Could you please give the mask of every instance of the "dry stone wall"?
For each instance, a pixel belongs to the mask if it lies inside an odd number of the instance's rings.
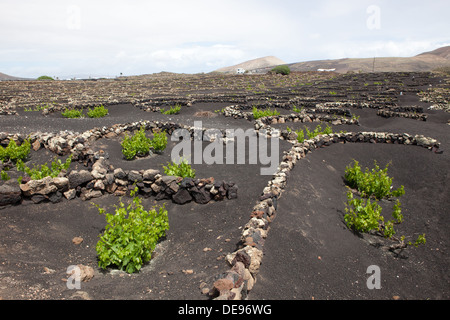
[[[212,177],[199,179],[168,176],[155,169],[141,170],[124,170],[120,168],[114,168],[100,152],[94,152],[90,147],[90,142],[112,133],[117,135],[127,131],[137,130],[143,126],[148,130],[157,129],[164,130],[170,134],[176,129],[184,128],[188,130],[193,138],[195,128],[189,127],[184,127],[174,123],[142,121],[133,123],[93,129],[80,134],[71,132],[49,133],[43,133],[39,132],[27,135],[0,133],[0,145],[5,146],[12,140],[19,144],[29,139],[34,150],[45,148],[61,156],[66,155],[72,155],[73,159],[84,164],[86,169],[67,172],[63,170],[57,178],[47,177],[40,180],[30,180],[25,177],[20,185],[17,180],[12,179],[0,185],[0,206],[18,204],[25,200],[30,200],[37,204],[43,201],[59,202],[64,198],[71,200],[78,197],[85,201],[107,194],[112,194],[120,196],[126,195],[137,186],[140,193],[145,196],[153,196],[158,200],[168,199],[178,204],[184,204],[192,201],[201,204],[205,204],[211,201],[218,201],[237,198],[238,187],[233,181],[217,181]]]
[[[290,172],[297,162],[316,149],[338,143],[384,143],[420,146],[436,152],[441,144],[435,139],[421,135],[412,136],[406,133],[368,132],[350,132],[348,133],[335,133],[327,135],[320,135],[310,140],[299,143],[295,140],[289,140],[293,145],[291,149],[285,153],[277,171],[264,189],[259,201],[253,208],[249,222],[245,225],[241,234],[240,248],[226,257],[227,261],[231,267],[228,271],[217,276],[208,293],[212,299],[221,300],[238,300],[245,299],[255,284],[263,255],[264,242],[268,234],[269,227],[276,215],[278,199],[287,186],[287,182]]]

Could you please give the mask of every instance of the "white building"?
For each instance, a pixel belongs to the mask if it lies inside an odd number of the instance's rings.
[[[317,71],[322,72],[332,72],[336,70],[335,68],[331,69],[317,69]]]
[[[244,74],[246,70],[242,68],[237,68],[236,70],[236,74]]]

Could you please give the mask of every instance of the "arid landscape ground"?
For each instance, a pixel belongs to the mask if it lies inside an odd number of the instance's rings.
[[[285,185],[272,198],[276,212],[268,220],[264,239],[256,243],[243,243],[242,234],[272,177],[259,174],[262,164],[193,164],[197,177],[234,182],[238,187],[237,198],[201,204],[193,201],[182,205],[150,196],[142,197],[145,208],[165,203],[168,210],[170,229],[158,246],[152,259],[139,272],[130,274],[112,269],[99,269],[95,247],[106,220],[91,203],[98,204],[112,212],[120,196],[102,191],[102,196],[88,200],[46,197],[26,199],[9,205],[6,181],[0,181],[5,205],[0,207],[0,299],[56,299],[205,300],[214,298],[213,284],[231,269],[226,256],[245,246],[258,249],[263,255],[253,274],[255,280],[250,291],[247,280],[241,298],[251,300],[297,300],[418,299],[445,300],[450,298],[449,257],[449,225],[450,193],[449,186],[450,152],[449,129],[450,79],[447,75],[427,72],[365,73],[293,72],[289,75],[158,74],[114,79],[74,81],[0,81],[0,141],[4,147],[9,140],[32,135],[38,140],[51,133],[78,136],[97,128],[106,132],[112,127],[144,121],[193,126],[195,121],[202,121],[203,128],[226,129],[258,129],[253,117],[244,118],[254,107],[277,109],[281,115],[263,120],[267,128],[280,129],[279,160],[283,161],[293,148],[304,148],[289,138],[289,131],[306,128],[313,129],[319,122],[310,122],[316,115],[336,132],[354,133],[354,140],[331,143],[327,137],[320,138],[320,146],[299,159],[282,175]],[[347,228],[343,218],[347,191],[343,179],[345,169],[355,159],[369,168],[375,160],[383,167],[390,162],[388,174],[394,178],[394,188],[404,184],[406,194],[401,198],[404,222],[398,226],[398,233],[413,238],[426,233],[426,244],[418,247],[409,246],[401,252],[394,253],[384,248],[385,239],[371,235],[356,234]],[[83,139],[82,146],[91,156],[101,152],[112,166],[126,171],[156,169],[162,172],[176,143],[170,141],[163,153],[132,161],[123,159],[120,146],[124,133]],[[56,154],[49,144],[43,143],[30,152],[29,163],[42,164],[56,157],[64,160],[73,149],[67,148]],[[94,270],[89,281],[82,281],[80,290],[67,287],[67,267],[81,264]],[[101,104],[108,108],[109,114],[103,118],[66,119],[60,113],[67,108],[85,110]],[[407,142],[379,143],[383,140],[357,138],[363,132],[406,134]],[[380,267],[381,289],[369,289],[367,268],[373,265]],[[92,170],[92,162],[73,161],[69,170]],[[179,114],[163,115],[160,109],[181,105]],[[419,135],[437,140],[430,145],[417,143]],[[297,121],[295,108],[302,108],[303,120]],[[83,242],[73,242],[77,236]]]

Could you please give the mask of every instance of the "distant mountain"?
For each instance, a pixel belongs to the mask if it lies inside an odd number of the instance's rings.
[[[429,52],[425,52],[412,57],[386,57],[364,58],[351,58],[309,61],[294,63],[287,63],[275,57],[271,56],[248,61],[232,66],[219,69],[215,72],[235,73],[238,67],[248,71],[269,72],[274,66],[281,65],[288,65],[292,71],[307,71],[330,70],[341,73],[345,73],[349,71],[360,72],[426,72],[431,71],[439,67],[450,66],[450,46],[445,46]]]
[[[445,46],[429,52],[425,52],[412,57],[386,57],[364,58],[350,58],[330,60],[320,60],[303,62],[288,64],[292,71],[316,71],[319,69],[335,69],[336,72],[343,73],[350,71],[374,72],[426,72],[444,66],[450,66],[450,46]]]
[[[0,81],[11,80],[31,80],[29,79],[23,78],[11,76],[0,72]]]
[[[283,65],[287,63],[278,58],[273,56],[268,56],[251,60],[235,65],[218,69],[216,72],[227,73],[236,73],[237,69],[252,70],[271,68],[278,65]]]

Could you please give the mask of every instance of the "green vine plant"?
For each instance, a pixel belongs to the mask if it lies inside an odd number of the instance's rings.
[[[66,108],[62,113],[61,111],[61,115],[66,118],[72,119],[79,118],[83,118],[83,111],[81,110],[74,109],[70,109]]]
[[[107,108],[106,108],[102,105],[98,106],[97,106],[92,109],[89,108],[87,114],[89,118],[101,118],[106,116],[109,112]]]
[[[131,160],[138,156],[142,157],[150,154],[150,148],[157,152],[162,152],[166,148],[167,144],[167,137],[165,131],[155,131],[153,139],[147,138],[145,132],[145,128],[143,125],[135,134],[131,136],[126,134],[121,144],[122,148],[122,152],[124,156],[127,160]]]
[[[320,135],[325,134],[329,134],[333,133],[333,131],[331,127],[327,124],[325,128],[323,130],[321,125],[319,123],[313,131],[311,131],[306,127],[305,127],[305,131],[302,129],[300,129],[293,131],[297,134],[297,138],[296,138],[299,143],[303,143],[305,140],[305,132],[306,130],[306,134],[308,137],[308,139],[312,139],[317,136]],[[288,133],[289,132],[293,132],[291,131],[293,130],[288,127],[287,128]]]
[[[39,166],[33,165],[33,168],[29,168],[28,166],[24,164],[22,160],[18,160],[16,164],[17,170],[25,173],[33,180],[40,180],[46,177],[50,177],[54,178],[58,176],[62,170],[68,170],[71,164],[72,160],[72,155],[71,155],[63,162],[55,157],[50,166],[50,168],[46,163]],[[19,183],[24,179],[21,175],[18,179]]]
[[[169,110],[166,110],[163,108],[160,110],[162,114],[168,115],[177,114],[181,111],[181,105],[179,104],[174,105],[176,106],[171,106]]]
[[[184,178],[188,177],[193,178],[195,178],[195,170],[191,168],[191,166],[188,162],[187,160],[182,160],[178,163],[174,162],[170,163],[170,162],[166,165],[168,166],[163,166],[164,171],[166,175],[171,176],[175,176]]]
[[[126,206],[121,199],[119,205],[115,207],[115,214],[107,213],[105,209],[93,204],[98,210],[100,214],[104,214],[107,224],[104,231],[96,245],[96,250],[98,258],[98,264],[100,268],[105,269],[110,266],[114,266],[128,273],[133,273],[139,271],[145,263],[149,261],[156,246],[160,239],[164,237],[169,227],[168,213],[164,205],[160,207],[154,207],[149,210],[145,210],[141,200],[137,195],[138,191],[137,187],[130,193],[133,198],[132,202]]]
[[[11,139],[9,142],[8,146],[4,148],[4,147],[0,146],[0,159],[3,163],[4,162],[11,160],[12,162],[16,162],[19,160],[25,160],[30,152],[31,146],[31,144],[29,140],[25,140],[21,145],[17,145],[15,141]]]
[[[255,106],[253,106],[252,110],[253,116],[255,120],[263,117],[274,116],[280,115],[280,112],[276,110],[268,109],[260,110]]]
[[[354,160],[353,166],[347,166],[345,173],[345,180],[348,189],[345,210],[344,220],[348,228],[358,232],[379,234],[386,238],[396,241],[396,243],[389,246],[389,250],[393,251],[398,250],[402,250],[411,245],[416,247],[426,243],[425,234],[419,235],[414,242],[405,240],[406,236],[397,237],[394,226],[403,222],[403,216],[401,212],[401,204],[399,199],[397,199],[392,209],[392,220],[386,220],[382,213],[382,208],[379,204],[379,200],[387,198],[392,199],[401,197],[405,193],[403,185],[393,191],[392,184],[392,178],[387,175],[388,164],[384,169],[380,169],[376,162],[372,171],[367,168],[363,171],[358,162]],[[356,190],[360,197],[355,197],[353,190]]]
[[[0,179],[4,181],[6,181],[10,180],[10,177],[8,173],[7,174],[8,169],[7,167],[7,169],[3,169],[0,173]]]

